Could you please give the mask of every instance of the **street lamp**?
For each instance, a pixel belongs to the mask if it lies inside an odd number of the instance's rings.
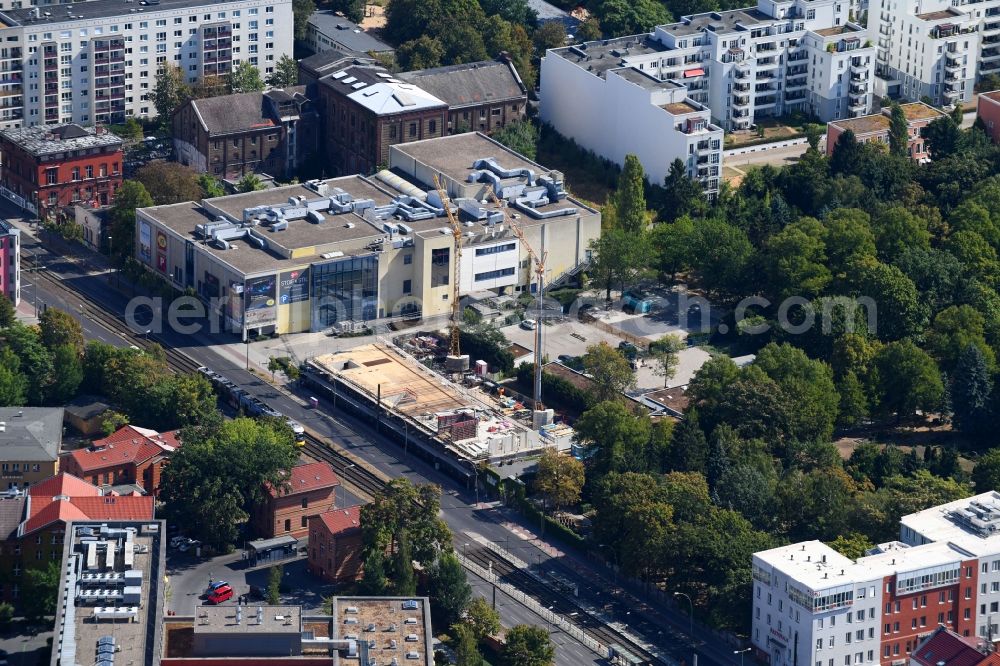
[[[693,641],[694,640],[693,625],[693,603],[689,595],[685,593],[681,592],[673,592],[673,596],[680,596],[686,598],[689,604],[689,620],[690,622],[689,635]]]
[[[743,666],[744,662],[744,657],[743,655],[751,650],[751,647],[749,647],[739,650],[733,650],[733,654],[740,654],[740,665]]]
[[[113,237],[110,235],[107,236],[109,243],[108,263],[109,273],[109,283],[113,272],[112,258],[113,256],[113,248],[112,243]]]

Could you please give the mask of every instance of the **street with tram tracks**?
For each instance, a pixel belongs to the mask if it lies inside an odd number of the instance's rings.
[[[549,569],[558,569],[561,575],[578,580],[581,598],[589,604],[603,606],[617,625],[626,625],[632,634],[641,633],[642,640],[655,644],[674,661],[688,660],[691,653],[690,641],[676,630],[688,624],[684,614],[657,609],[655,620],[642,618],[646,611],[634,596],[625,595],[617,599],[604,592],[615,587],[588,563],[554,549],[546,543],[525,534],[528,528],[518,529],[519,518],[500,507],[473,505],[468,489],[456,486],[454,480],[413,456],[400,455],[397,445],[364,421],[345,413],[332,414],[304,407],[305,399],[274,387],[246,369],[227,345],[204,335],[183,335],[168,328],[160,333],[130,330],[121,316],[128,299],[124,294],[108,287],[108,276],[81,271],[74,275],[51,275],[48,270],[34,273],[35,290],[44,289],[43,299],[83,301],[88,323],[121,338],[121,344],[143,348],[160,343],[169,362],[177,371],[194,371],[200,366],[209,366],[286,415],[307,426],[305,453],[330,463],[360,496],[371,496],[389,478],[404,476],[418,483],[434,482],[446,488],[442,500],[442,515],[456,535],[479,532],[497,543],[511,540],[511,529],[518,531],[525,543],[518,545]],[[595,655],[581,644],[570,640],[560,643],[558,664],[602,663]],[[733,663],[726,646],[700,645],[696,650],[702,665]],[[628,638],[610,626],[585,627],[587,632],[606,632],[601,643],[616,643],[638,649]],[[552,609],[576,607],[570,596],[551,589],[547,593]],[[514,615],[542,626],[546,622],[522,607]],[[474,586],[482,593],[481,581],[471,574]],[[225,355],[212,347],[231,351]],[[368,471],[373,466],[380,474]]]

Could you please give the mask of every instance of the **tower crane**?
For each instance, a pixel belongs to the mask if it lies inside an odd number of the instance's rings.
[[[461,316],[460,299],[460,272],[462,229],[461,225],[451,207],[451,200],[446,192],[439,175],[434,174],[434,184],[451,227],[454,243],[454,255],[452,285],[452,309],[450,327],[450,337],[449,356],[456,359],[461,356],[460,347],[459,325]]]
[[[535,328],[534,373],[534,385],[533,406],[536,413],[544,410],[542,399],[542,361],[543,357],[542,348],[543,341],[542,326],[545,266],[548,252],[544,250],[541,255],[537,254],[526,239],[523,229],[510,213],[507,207],[506,201],[500,199],[490,186],[488,190],[488,197],[497,205],[504,215],[504,219],[527,252],[531,261],[538,285],[537,289],[538,317]]]

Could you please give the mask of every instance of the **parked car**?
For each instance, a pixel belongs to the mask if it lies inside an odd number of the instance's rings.
[[[219,604],[232,598],[234,594],[232,587],[228,585],[224,586],[212,591],[207,598],[207,602],[211,604]]]
[[[225,581],[213,581],[208,587],[209,592],[216,590],[223,587],[232,587],[229,583]]]
[[[187,539],[178,545],[178,550],[181,552],[186,552],[199,546],[201,542],[197,540],[193,539]]]
[[[527,330],[535,330],[537,327],[537,321],[533,319],[525,319],[520,322],[520,328]]]
[[[188,541],[188,537],[183,536],[178,534],[170,539],[169,544],[171,548],[177,548]]]

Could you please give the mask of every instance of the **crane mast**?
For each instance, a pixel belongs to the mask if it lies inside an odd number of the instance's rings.
[[[434,184],[451,227],[454,244],[453,248],[454,256],[452,281],[450,335],[449,356],[456,358],[461,356],[460,345],[459,323],[461,319],[460,296],[460,272],[462,227],[456,216],[451,209],[451,200],[442,184],[441,178],[435,173],[434,178]]]
[[[542,385],[543,331],[542,323],[545,265],[547,257],[547,250],[538,256],[526,238],[523,229],[510,213],[505,201],[501,200],[490,186],[488,190],[488,197],[494,201],[503,213],[505,221],[528,253],[537,281],[537,296],[538,312],[535,329],[534,372],[534,386],[533,405],[535,413],[544,411],[544,406],[542,402]]]

